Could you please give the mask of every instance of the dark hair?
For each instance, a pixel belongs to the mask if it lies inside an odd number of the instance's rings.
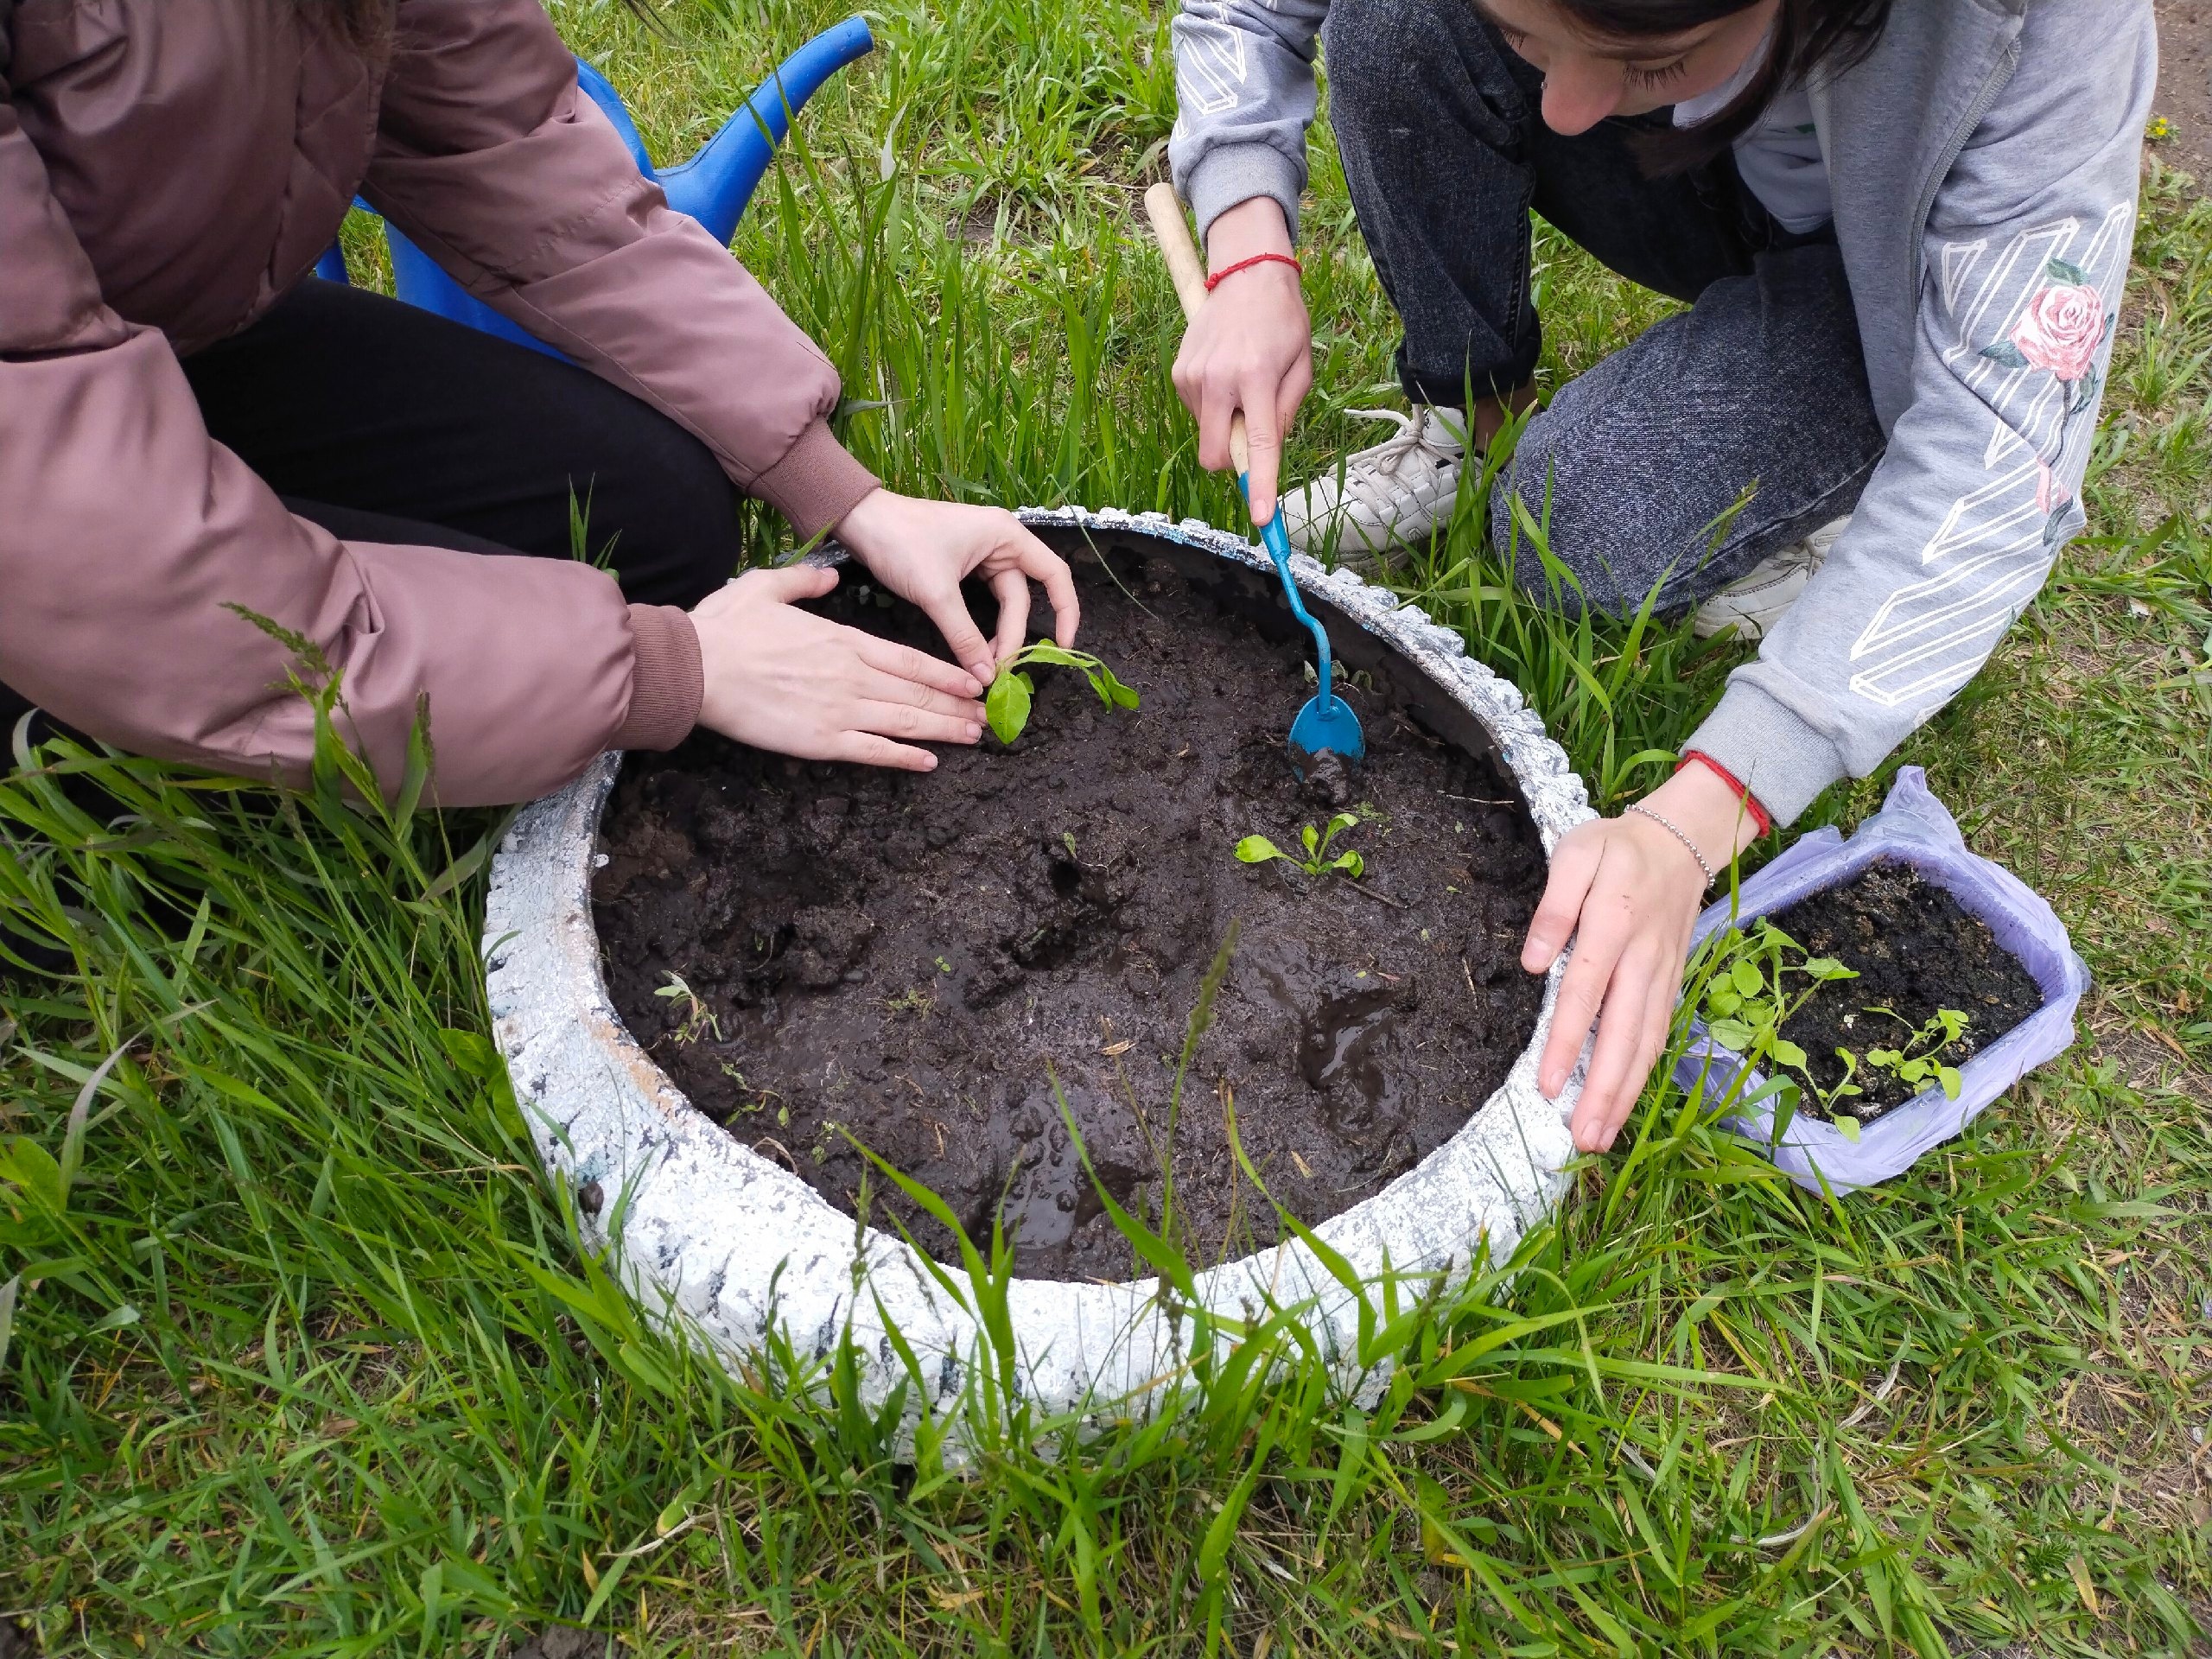
[[[1832,76],[1861,61],[1875,48],[1894,0],[1781,0],[1768,57],[1739,95],[1717,115],[1679,131],[1645,134],[1642,147],[1645,164],[1655,172],[1675,172],[1720,155],[1751,128],[1778,92],[1821,72]],[[1551,0],[1579,26],[1594,36],[1620,41],[1674,35],[1748,10],[1757,0]]]

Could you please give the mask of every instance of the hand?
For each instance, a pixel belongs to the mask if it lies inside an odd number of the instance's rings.
[[[701,724],[752,746],[804,759],[849,761],[925,772],[938,765],[937,756],[911,744],[923,741],[976,743],[982,728],[982,687],[972,675],[954,665],[795,607],[797,601],[826,596],[839,582],[835,569],[798,565],[747,573],[708,598],[690,613],[700,641],[704,683]]]
[[[1574,954],[1561,982],[1552,1031],[1539,1065],[1539,1088],[1548,1099],[1560,1096],[1594,1021],[1599,1031],[1589,1070],[1571,1124],[1576,1147],[1585,1152],[1609,1151],[1667,1041],[1707,879],[1689,850],[1662,825],[1637,813],[1584,823],[1561,841],[1553,860],[1550,878],[1524,944],[1522,965],[1530,973],[1546,973],[1578,929]],[[1756,827],[1733,792],[1707,768],[1685,768],[1647,798],[1649,807],[1681,827],[1718,871],[1756,837]]]
[[[957,660],[981,685],[995,678],[995,665],[1026,645],[1031,604],[1029,581],[1042,582],[1054,614],[1054,638],[1064,648],[1074,645],[1080,610],[1069,566],[1009,513],[1001,509],[913,499],[878,488],[848,513],[836,532],[887,589],[919,607],[938,627]],[[959,588],[963,579],[979,571],[985,575],[1000,607],[995,644],[988,644],[968,610]]]
[[[1173,372],[1173,385],[1199,425],[1199,463],[1211,471],[1230,468],[1230,430],[1232,414],[1242,409],[1247,425],[1250,509],[1255,524],[1264,524],[1274,513],[1284,439],[1313,381],[1310,323],[1296,271],[1288,265],[1271,261],[1236,273],[1211,293],[1185,334]],[[1293,246],[1281,208],[1272,198],[1260,196],[1220,213],[1207,231],[1208,264],[1217,271],[1261,251],[1290,254]]]

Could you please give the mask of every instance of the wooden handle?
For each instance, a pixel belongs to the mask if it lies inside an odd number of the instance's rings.
[[[1147,216],[1188,322],[1195,321],[1207,297],[1205,270],[1180,204],[1171,184],[1161,182],[1152,186],[1144,195]],[[1249,442],[1244,416],[1241,410],[1233,413],[1229,443],[1233,464],[1240,476],[1249,473]]]
[[[1194,321],[1207,296],[1204,268],[1180,204],[1171,184],[1164,182],[1154,184],[1146,192],[1145,203],[1148,219],[1188,321]]]

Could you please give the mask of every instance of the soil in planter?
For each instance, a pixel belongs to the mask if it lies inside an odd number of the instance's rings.
[[[1376,1192],[1455,1133],[1501,1084],[1532,1033],[1542,987],[1516,961],[1546,872],[1535,828],[1501,767],[1438,740],[1388,690],[1351,689],[1371,749],[1357,779],[1298,782],[1284,758],[1284,730],[1310,688],[1303,649],[1249,599],[1187,582],[1165,556],[1118,550],[1114,576],[1082,561],[1083,646],[1141,692],[1141,709],[1109,713],[1077,673],[1040,667],[1031,722],[1012,747],[948,748],[930,776],[791,761],[704,736],[665,756],[631,756],[605,821],[594,895],[609,988],[624,1020],[693,1102],[850,1213],[865,1168],[845,1131],[939,1194],[979,1243],[1001,1214],[1026,1276],[1123,1279],[1138,1270],[1065,1134],[1054,1079],[1116,1202],[1157,1221],[1171,1154],[1175,1216],[1194,1262],[1229,1257],[1276,1240],[1274,1211],[1236,1172],[1226,1117],[1274,1196],[1304,1222],[1320,1222]],[[1238,838],[1258,832],[1287,849],[1340,809],[1363,819],[1337,842],[1368,861],[1363,880],[1237,862]],[[927,620],[849,576],[821,608],[875,632],[942,653]],[[1201,982],[1234,918],[1242,936],[1176,1114],[1169,1109],[1175,1065]],[[898,1215],[931,1252],[954,1260],[951,1236],[870,1172],[870,1220]]]
[[[1902,862],[1882,861],[1849,881],[1815,893],[1770,918],[1814,957],[1831,957],[1858,970],[1859,978],[1829,982],[1783,1024],[1781,1034],[1807,1052],[1807,1070],[1820,1090],[1832,1090],[1844,1081],[1847,1069],[1834,1051],[1842,1046],[1862,1057],[1872,1048],[1903,1048],[1904,1039],[1946,1007],[1967,1014],[1969,1023],[1940,1058],[1954,1067],[1992,1045],[2042,1007],[2042,991],[2024,966],[1947,891]],[[1860,1122],[1872,1122],[1912,1097],[1917,1090],[1862,1064],[1853,1080],[1866,1091],[1842,1103]],[[1815,1117],[1827,1116],[1808,1095],[1798,1109]]]

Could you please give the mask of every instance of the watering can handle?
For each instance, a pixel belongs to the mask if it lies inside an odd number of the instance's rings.
[[[1147,189],[1144,200],[1149,221],[1188,321],[1194,322],[1207,297],[1204,268],[1180,204],[1171,184],[1160,182]],[[1249,445],[1244,416],[1241,410],[1233,413],[1229,443],[1236,472],[1240,475],[1249,473]]]

